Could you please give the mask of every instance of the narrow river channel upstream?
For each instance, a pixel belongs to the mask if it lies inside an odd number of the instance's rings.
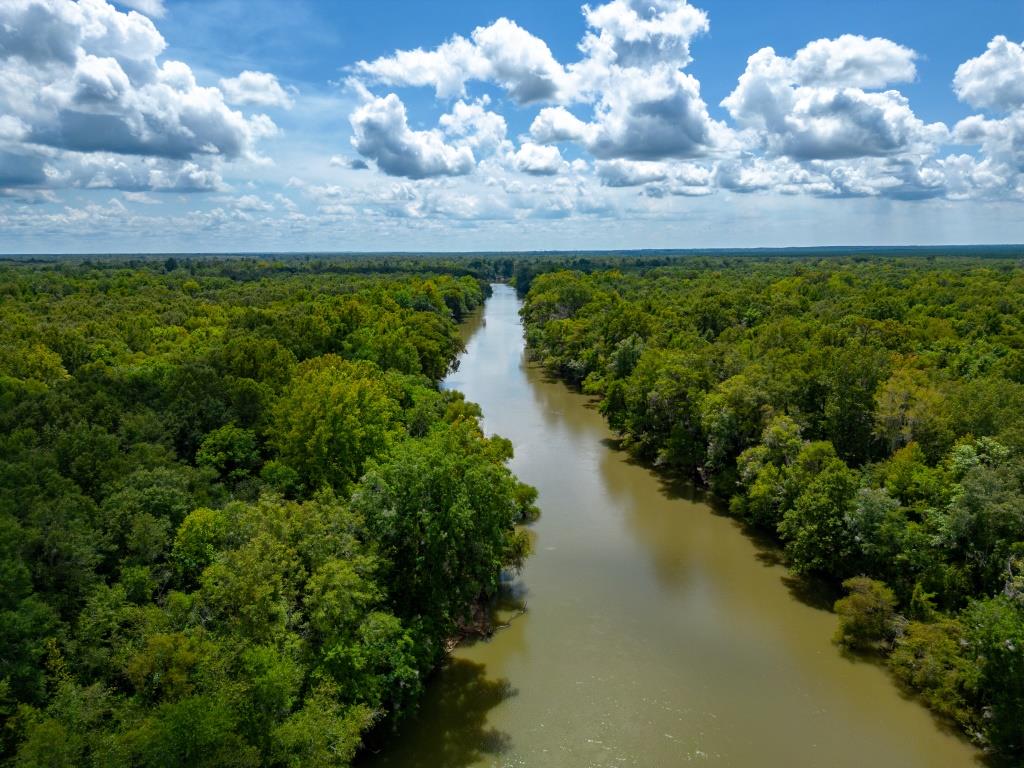
[[[976,749],[937,723],[923,706],[902,696],[881,666],[845,658],[831,642],[836,617],[807,600],[779,562],[777,550],[751,540],[735,521],[718,514],[691,492],[671,485],[615,448],[613,437],[591,402],[526,362],[518,300],[512,288],[497,284],[482,314],[466,323],[467,351],[446,383],[483,407],[485,431],[505,436],[515,445],[514,472],[538,489],[542,518],[533,526],[535,551],[516,580],[498,618],[507,623],[491,640],[461,646],[430,683],[420,712],[392,735],[381,753],[365,762],[373,766],[460,768],[464,766],[677,766],[691,763],[748,768],[942,768],[980,765]]]

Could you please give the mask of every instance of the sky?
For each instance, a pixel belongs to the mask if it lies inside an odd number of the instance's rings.
[[[65,253],[381,251],[456,251],[1024,243],[1024,0],[774,0],[643,0],[439,2],[315,0],[0,0],[0,253]]]

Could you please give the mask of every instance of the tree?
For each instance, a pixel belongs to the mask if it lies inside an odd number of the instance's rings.
[[[386,464],[389,450],[411,433],[422,436],[449,422],[475,438],[445,444],[456,464],[471,470],[475,461],[501,468],[491,491],[520,513],[530,512],[534,498],[503,466],[510,447],[499,439],[484,441],[478,427],[479,408],[435,387],[461,348],[452,316],[479,305],[484,289],[476,277],[450,277],[440,261],[403,263],[400,275],[390,261],[189,259],[187,280],[172,259],[161,269],[145,260],[0,266],[0,644],[0,763],[22,766],[347,766],[366,727],[412,709],[448,629],[400,618],[381,576],[381,544],[349,507],[348,496],[371,458]],[[525,539],[509,528],[494,569],[525,554]],[[455,556],[473,560],[477,542],[467,536]],[[393,488],[402,493],[412,480],[396,475]]]
[[[972,660],[978,667],[977,699],[987,716],[987,734],[993,745],[1003,753],[1018,755],[1024,753],[1024,616],[1019,605],[1004,596],[974,602],[963,616]]]
[[[977,685],[977,668],[963,655],[966,642],[963,624],[954,619],[943,619],[932,623],[912,621],[896,639],[895,647],[888,662],[899,680],[923,697],[931,709],[968,729],[977,732],[981,725],[971,706],[972,697]]]
[[[382,452],[397,435],[401,410],[392,390],[385,383],[378,367],[369,362],[348,362],[331,354],[300,365],[296,375],[275,408],[275,425],[270,442],[277,449],[281,459],[296,470],[311,489],[327,484],[343,492],[361,476],[366,459]]]
[[[132,758],[132,763],[147,768],[173,768],[184,765],[200,768],[254,768],[260,764],[258,751],[240,737],[238,717],[224,698],[212,695],[197,695],[159,705],[143,720],[122,737]]]
[[[731,508],[734,513],[760,527],[773,531],[777,529],[783,514],[792,501],[787,476],[790,468],[799,455],[802,444],[800,426],[787,415],[779,415],[772,418],[763,431],[760,444],[747,449],[740,454],[736,461],[738,482],[742,490],[731,498]]]
[[[196,455],[196,465],[207,466],[215,470],[221,477],[230,482],[237,483],[249,478],[256,470],[259,464],[259,453],[256,435],[252,430],[245,429],[229,424],[212,431],[205,437]]]
[[[845,580],[842,585],[848,592],[847,596],[836,601],[834,609],[839,618],[839,625],[835,637],[836,642],[849,648],[859,650],[870,650],[885,646],[896,634],[896,595],[881,582],[862,576]]]
[[[527,538],[514,525],[532,512],[532,507],[524,508],[518,484],[503,463],[511,456],[508,442],[483,438],[475,424],[459,422],[451,425],[438,425],[425,438],[409,439],[397,444],[386,459],[372,464],[352,496],[353,511],[362,516],[372,537],[379,542],[383,580],[399,617],[427,626],[430,638],[448,634],[478,598],[494,595],[502,567],[518,565],[528,550]]]
[[[811,444],[804,447],[788,477],[800,491],[791,508],[784,512],[778,531],[783,540],[791,566],[799,573],[815,573],[835,577],[843,576],[852,545],[847,519],[858,484],[858,475],[838,458],[830,444]]]
[[[291,715],[273,731],[274,745],[272,753],[275,762],[288,768],[333,768],[349,764],[360,744],[361,733],[373,722],[373,711],[364,705],[346,706],[341,703],[336,686],[328,682],[319,684],[306,699],[302,707]]]
[[[930,385],[921,371],[902,367],[880,386],[876,398],[876,431],[880,438],[886,441],[891,452],[913,441],[918,442],[926,452],[936,459],[951,443],[945,411],[945,400],[941,393]]]
[[[906,518],[897,499],[893,498],[886,489],[859,488],[847,512],[845,522],[851,541],[851,557],[860,567],[862,571],[880,575],[891,571],[903,543],[901,539],[906,526]]]

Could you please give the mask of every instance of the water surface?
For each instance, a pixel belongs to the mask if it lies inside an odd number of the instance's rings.
[[[461,647],[430,684],[419,716],[402,727],[371,765],[434,768],[473,766],[676,766],[690,763],[748,768],[956,768],[979,765],[975,749],[940,726],[921,705],[902,696],[881,667],[844,658],[831,642],[836,617],[802,599],[773,551],[747,537],[735,521],[719,515],[693,494],[675,489],[615,448],[613,437],[587,397],[573,392],[526,362],[516,295],[510,287],[497,284],[483,314],[467,323],[468,347],[459,368],[444,384],[483,406],[485,430],[510,438],[516,450],[511,469],[538,489],[542,517],[534,526],[536,550],[512,588],[503,617],[510,622],[489,641]]]

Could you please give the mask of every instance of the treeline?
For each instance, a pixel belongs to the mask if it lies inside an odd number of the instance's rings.
[[[680,260],[668,268],[535,274],[522,312],[531,353],[560,376],[602,397],[601,410],[632,452],[666,470],[706,483],[740,518],[779,537],[793,570],[843,584],[849,595],[836,603],[841,625],[836,639],[850,648],[883,653],[896,676],[934,709],[994,751],[1018,761],[1024,753],[1024,268],[1009,259],[755,259],[713,260]]]
[[[173,259],[0,265],[0,745],[0,762],[14,766],[334,766],[348,764],[366,728],[413,709],[426,676],[477,602],[495,592],[501,569],[521,563],[529,543],[516,524],[535,515],[534,492],[508,472],[509,442],[481,434],[478,407],[436,387],[462,349],[454,321],[482,303],[487,285],[468,273],[447,274],[435,263],[375,272],[373,263],[333,269],[250,260]]]
[[[440,274],[452,277],[472,276],[486,283],[493,281],[510,281],[524,259],[502,254],[484,254],[476,256],[448,254],[427,255],[409,254],[363,254],[298,253],[294,254],[251,254],[247,255],[215,254],[206,255],[176,254],[169,255],[149,254],[109,256],[89,255],[0,257],[0,265],[52,267],[59,270],[117,266],[124,269],[154,271],[167,273],[179,270],[190,275],[228,278],[236,282],[265,279],[272,276],[356,275],[398,276]]]

